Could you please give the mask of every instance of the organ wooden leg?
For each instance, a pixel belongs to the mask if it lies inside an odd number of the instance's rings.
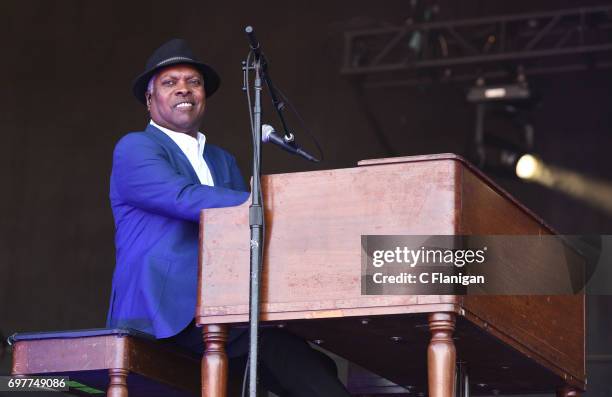
[[[228,360],[225,347],[228,335],[228,330],[226,325],[209,324],[202,327],[202,331],[205,347],[205,351],[202,360],[201,371],[202,383],[201,381],[202,393],[202,397],[226,397],[228,372]]]
[[[112,397],[128,397],[127,379],[129,371],[125,369],[109,369],[110,383],[107,392],[107,396]]]
[[[455,327],[455,313],[433,313],[429,315],[429,326],[431,334],[431,339],[428,348],[428,384],[430,397],[452,397],[454,393],[455,372],[456,358],[456,351],[452,337]]]
[[[556,392],[557,397],[580,397],[581,395],[580,391],[574,388],[568,386],[557,389],[557,394]]]

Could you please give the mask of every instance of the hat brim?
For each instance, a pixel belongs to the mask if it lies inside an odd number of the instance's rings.
[[[146,99],[145,94],[150,79],[160,70],[176,64],[187,64],[193,66],[203,75],[205,92],[207,98],[213,95],[219,87],[220,83],[220,78],[216,71],[213,68],[206,64],[194,61],[178,60],[178,61],[162,65],[151,69],[138,76],[133,82],[132,87],[134,96],[142,103],[146,106]]]

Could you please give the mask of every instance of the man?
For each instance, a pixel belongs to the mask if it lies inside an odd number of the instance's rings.
[[[250,197],[234,158],[229,153],[206,142],[206,138],[199,130],[207,99],[219,88],[220,78],[211,67],[196,60],[185,41],[174,39],[157,49],[146,63],[146,70],[134,81],[133,92],[137,99],[147,106],[151,120],[145,131],[128,134],[119,141],[114,152],[110,191],[110,197],[116,228],[116,253],[117,259],[107,323],[108,327],[129,327],[151,334],[158,338],[169,338],[174,342],[201,354],[204,348],[200,331],[193,326],[197,292],[198,221],[201,209],[239,205]],[[291,334],[278,331],[264,331],[261,342],[262,380],[268,388],[283,396],[349,396],[337,379],[328,359]],[[228,350],[231,356],[245,356],[248,350],[245,335],[232,332],[229,338]]]
[[[117,259],[108,320],[110,326],[131,327],[164,338],[176,335],[190,323],[195,313],[197,274],[197,252],[198,222],[201,209],[242,204],[248,197],[245,184],[232,156],[218,147],[205,143],[205,137],[197,131],[205,109],[206,100],[219,88],[219,78],[212,68],[196,61],[182,40],[173,40],[156,51],[147,63],[147,70],[134,81],[133,94],[149,108],[152,121],[143,132],[131,133],[121,139],[114,150],[110,197],[116,228],[115,242]]]

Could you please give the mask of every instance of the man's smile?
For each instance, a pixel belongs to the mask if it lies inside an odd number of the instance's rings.
[[[181,101],[173,106],[174,108],[183,109],[189,109],[193,108],[194,105],[195,107],[195,103],[191,101]]]

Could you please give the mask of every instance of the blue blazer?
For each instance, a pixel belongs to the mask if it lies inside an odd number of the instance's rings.
[[[187,158],[176,144],[163,132],[150,125],[143,131],[128,134],[119,141],[114,150],[110,189],[110,200],[115,222],[116,265],[107,322],[107,327],[130,327],[162,338],[176,335],[194,319],[197,290],[199,217],[201,209],[239,205],[248,199],[249,193],[233,156],[218,147],[207,143],[204,152],[204,157],[213,177],[214,187],[202,185]]]

